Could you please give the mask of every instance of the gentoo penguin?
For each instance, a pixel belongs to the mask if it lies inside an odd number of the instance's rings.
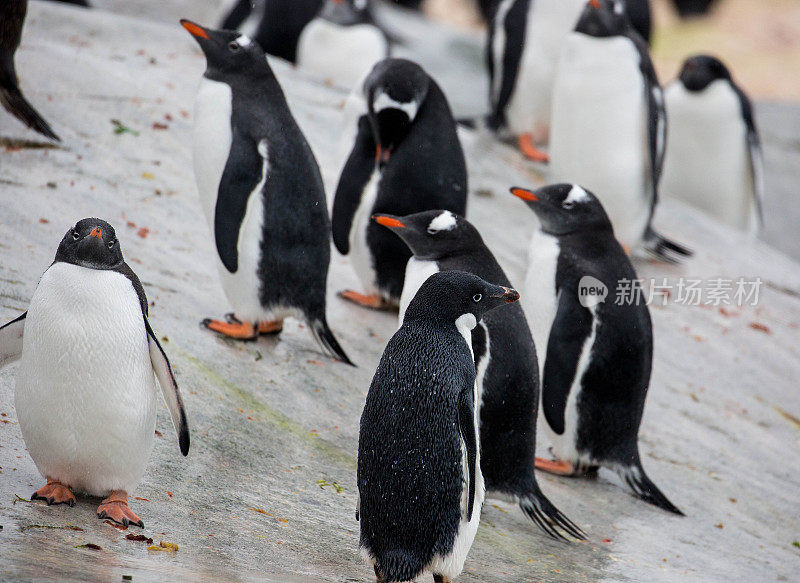
[[[368,0],[326,0],[322,12],[306,26],[300,36],[297,49],[297,64],[308,72],[333,81],[336,85],[351,88],[378,62],[387,57],[389,53],[389,41],[382,29],[377,26],[372,16]]]
[[[513,187],[512,193],[524,200],[539,218],[541,228],[531,242],[525,286],[526,300],[523,305],[538,346],[546,347],[542,379],[542,410],[555,461],[537,458],[536,467],[559,475],[576,476],[595,471],[601,466],[611,469],[643,500],[669,511],[682,514],[647,477],[641,464],[637,439],[651,373],[653,343],[650,315],[641,289],[634,289],[629,300],[619,302],[613,296],[621,282],[637,280],[637,276],[624,250],[615,238],[611,223],[598,199],[579,185],[558,184],[531,191]]]
[[[519,298],[519,293],[463,272],[435,273],[424,283],[406,311],[403,324],[388,343],[369,388],[360,424],[357,476],[359,495],[357,517],[360,521],[360,547],[365,560],[373,565],[378,583],[412,581],[427,571],[433,574],[435,581],[451,581],[460,574],[478,527],[484,494],[479,444],[475,365],[471,345],[471,331],[488,311]]]
[[[666,118],[662,91],[644,42],[633,30],[628,19],[618,4],[609,0],[589,0],[574,31],[565,38],[554,85],[550,151],[551,161],[549,179],[554,182],[573,181],[591,189],[601,201],[612,222],[618,240],[631,252],[642,245],[652,256],[673,262],[692,254],[688,250],[661,237],[651,227],[657,196],[665,144]]]
[[[406,244],[369,219],[375,213],[403,215],[430,209],[447,209],[464,216],[467,202],[467,176],[465,160],[449,105],[440,87],[419,65],[404,59],[389,58],[377,64],[367,77],[362,88],[367,110],[358,118],[358,129],[353,148],[341,174],[333,205],[333,241],[341,254],[351,253],[353,266],[363,285],[365,293],[348,290],[340,294],[346,299],[367,307],[384,308],[396,306],[402,292],[406,264],[411,254]]]
[[[5,109],[30,128],[55,141],[61,141],[49,125],[24,97],[19,86],[15,68],[14,57],[20,44],[23,26],[27,10],[27,0],[4,0],[0,5],[0,101]]]
[[[323,183],[315,157],[289,109],[282,90],[259,46],[237,32],[209,30],[184,19],[181,24],[192,34],[206,55],[207,67],[196,98],[193,148],[195,173],[201,201],[214,236],[222,285],[235,311],[225,321],[205,320],[203,325],[230,338],[254,339],[260,334],[281,332],[285,316],[305,318],[318,343],[334,357],[352,365],[325,321],[326,283],[330,257],[330,228]]]
[[[759,137],[750,100],[733,80],[730,73],[723,63],[711,56],[699,55],[689,58],[684,64],[679,78],[667,87],[665,94],[666,105],[670,120],[662,183],[662,189],[665,194],[679,198],[701,209],[734,228],[755,233],[761,225],[762,173],[763,162]]]
[[[700,17],[706,15],[716,0],[672,0],[681,18],[685,18]]]
[[[21,358],[15,390],[15,406],[26,447],[47,484],[31,496],[51,504],[75,504],[74,490],[94,496],[107,496],[96,510],[99,518],[143,527],[143,521],[128,507],[127,498],[144,473],[153,445],[157,406],[154,371],[178,434],[181,454],[188,455],[190,437],[182,399],[166,355],[148,321],[148,304],[142,284],[123,258],[113,226],[97,218],[82,219],[64,235],[53,262],[40,279],[27,312],[0,328],[0,366]]]
[[[535,346],[522,309],[518,303],[503,310],[492,311],[472,330],[471,339],[476,367],[480,425],[481,467],[488,492],[514,501],[533,520],[551,536],[560,537],[559,527],[572,536],[583,538],[581,531],[553,505],[541,491],[534,474],[537,411],[539,400],[539,370]],[[402,217],[375,215],[375,221],[396,233],[410,248],[414,254],[408,263],[400,308],[400,324],[411,300],[430,275],[440,272],[463,271],[507,287],[512,285],[474,226],[465,219],[448,211],[433,210]]]

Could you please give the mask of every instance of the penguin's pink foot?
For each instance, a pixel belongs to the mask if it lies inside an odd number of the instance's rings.
[[[548,154],[538,149],[534,143],[532,134],[527,133],[519,136],[518,139],[518,148],[525,157],[536,162],[549,163],[550,159]]]
[[[72,508],[76,502],[76,498],[68,487],[55,480],[48,479],[46,485],[33,493],[30,500],[44,500],[48,505],[59,504],[67,504]]]
[[[389,309],[390,305],[380,295],[376,294],[370,295],[362,294],[352,290],[346,290],[338,293],[339,297],[355,304],[365,307],[378,310],[384,310]]]
[[[110,493],[108,497],[102,501],[97,510],[97,514],[98,518],[111,520],[126,527],[129,525],[135,525],[144,528],[144,523],[130,508],[127,501],[128,497],[126,492],[122,490],[115,490]]]
[[[561,460],[550,460],[538,457],[535,457],[535,468],[557,475],[564,476],[573,476],[577,475],[577,471],[574,465],[569,462]]]
[[[230,338],[246,340],[252,340],[258,338],[258,332],[253,323],[247,322],[239,322],[225,321],[210,319],[205,319],[200,323],[203,327],[219,333]]]
[[[283,328],[283,319],[272,321],[263,321],[259,322],[257,327],[258,333],[263,335],[268,334],[276,334],[281,332]]]

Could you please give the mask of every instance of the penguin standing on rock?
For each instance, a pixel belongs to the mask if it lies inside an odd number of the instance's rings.
[[[387,345],[370,386],[360,424],[357,481],[359,492],[360,548],[366,560],[373,565],[378,583],[412,581],[426,572],[432,573],[436,582],[450,582],[460,574],[478,528],[484,493],[478,437],[476,377],[470,332],[488,311],[519,299],[517,291],[488,283],[474,275],[454,271],[434,274],[423,284],[407,309],[403,324]]]
[[[181,24],[192,34],[206,55],[207,67],[196,98],[193,148],[195,173],[200,197],[214,237],[222,286],[235,311],[225,321],[204,320],[205,327],[232,338],[255,339],[261,334],[280,333],[287,315],[306,319],[318,343],[335,358],[352,365],[329,328],[325,316],[327,275],[330,257],[330,227],[322,179],[314,155],[289,109],[282,91],[259,46],[235,32],[209,30],[184,19]]]
[[[536,351],[532,337],[520,305],[516,303],[506,309],[489,312],[472,331],[471,338],[476,368],[480,418],[481,467],[488,492],[512,499],[534,521],[551,536],[563,537],[559,529],[577,538],[583,538],[581,531],[553,505],[541,491],[534,474],[537,414],[539,399],[539,370]],[[465,219],[447,211],[434,210],[403,217],[376,215],[375,221],[393,231],[408,245],[414,254],[408,263],[400,308],[401,324],[411,299],[432,273],[452,271],[464,271],[508,287],[510,282],[475,227]]]
[[[531,242],[525,289],[527,300],[524,304],[538,346],[546,348],[542,379],[542,409],[555,460],[536,459],[536,467],[559,475],[574,476],[595,472],[602,466],[613,470],[640,498],[670,512],[682,514],[646,475],[639,455],[638,434],[651,375],[653,345],[650,315],[641,289],[631,287],[630,297],[611,297],[626,282],[637,281],[637,276],[626,254],[615,238],[611,223],[596,196],[574,184],[558,184],[531,191],[515,187],[511,192],[526,202],[539,218],[541,229]]]
[[[351,254],[353,266],[364,287],[364,293],[348,290],[340,294],[343,298],[366,307],[384,309],[396,306],[402,292],[406,265],[411,254],[405,243],[369,219],[375,213],[403,215],[431,209],[445,209],[464,216],[467,202],[467,176],[465,160],[449,105],[437,83],[418,65],[408,60],[389,58],[377,64],[366,79],[362,88],[367,110],[358,118],[358,129],[353,148],[341,174],[333,205],[332,227],[334,244],[342,255]]]
[[[759,135],[756,126],[751,103],[747,96],[733,80],[729,71],[721,61],[712,56],[698,55],[690,58],[684,63],[680,76],[665,91],[666,105],[670,120],[662,183],[663,192],[692,204],[734,228],[755,234],[762,224],[761,202],[763,195],[763,161]]]
[[[143,527],[143,521],[128,507],[127,498],[144,473],[153,444],[157,405],[154,371],[177,431],[182,455],[188,455],[190,439],[184,406],[169,361],[148,321],[148,302],[140,280],[124,260],[113,227],[101,219],[89,218],[79,221],[62,239],[53,263],[41,277],[27,312],[0,328],[0,366],[21,358],[15,393],[15,406],[26,447],[47,484],[31,496],[51,504],[76,504],[73,490],[106,497],[96,511],[99,518]]]
[[[658,198],[658,188],[665,148],[666,122],[663,94],[645,43],[633,29],[619,3],[608,0],[589,0],[574,31],[565,39],[555,79],[550,150],[550,180],[556,182],[567,181],[579,183],[595,192],[610,217],[618,240],[631,252],[640,246],[655,258],[674,263],[693,254],[688,249],[663,237],[654,231],[651,225]]]
[[[61,141],[48,124],[25,98],[20,89],[15,68],[14,57],[21,41],[22,31],[27,11],[27,0],[4,0],[0,5],[0,101],[5,109],[27,126],[52,140]]]

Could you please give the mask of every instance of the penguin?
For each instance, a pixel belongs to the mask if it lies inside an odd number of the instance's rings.
[[[615,237],[612,225],[600,202],[591,192],[575,184],[556,184],[533,191],[512,187],[511,192],[526,202],[538,217],[541,227],[531,241],[527,272],[523,290],[527,298],[523,304],[537,345],[544,348],[541,397],[545,432],[550,439],[555,460],[537,458],[535,467],[558,475],[571,476],[595,473],[602,466],[615,471],[637,496],[658,507],[676,514],[682,514],[646,475],[639,456],[638,435],[651,373],[653,345],[650,315],[641,289],[633,288],[629,298],[613,298],[621,282],[637,280],[637,275],[627,255]]]
[[[261,334],[279,333],[287,315],[306,320],[316,340],[329,354],[347,364],[352,364],[326,322],[326,283],[330,257],[330,226],[321,174],[312,151],[290,111],[284,95],[259,45],[236,32],[207,29],[185,19],[181,24],[190,32],[206,55],[207,67],[196,96],[193,144],[194,169],[201,201],[214,237],[222,286],[235,311],[224,321],[205,319],[202,325],[230,338],[255,339]]]
[[[685,19],[705,16],[710,10],[716,0],[673,0],[673,3],[681,18]]]
[[[432,573],[436,582],[450,582],[460,574],[478,527],[484,494],[478,433],[476,374],[471,344],[471,331],[488,311],[520,298],[515,290],[492,284],[465,272],[451,271],[434,274],[423,284],[407,308],[403,324],[388,343],[370,385],[360,423],[357,471],[359,498],[356,516],[360,523],[360,549],[367,563],[373,565],[378,583],[388,583],[414,580],[425,572]]]
[[[489,312],[472,331],[471,338],[476,368],[480,426],[481,467],[488,494],[512,500],[538,525],[552,537],[564,538],[559,529],[579,539],[584,539],[582,531],[560,512],[541,491],[534,473],[537,413],[539,400],[539,372],[536,349],[521,306],[517,303],[504,309]],[[405,242],[414,254],[407,264],[405,283],[400,304],[400,319],[401,325],[408,305],[424,282],[435,272],[463,271],[510,288],[509,280],[491,252],[484,243],[477,229],[465,219],[448,211],[432,210],[403,217],[376,215],[373,220],[391,230]]]
[[[333,81],[338,85],[351,88],[377,63],[389,55],[389,41],[385,33],[374,21],[368,0],[326,0],[321,13],[305,27],[299,38],[297,50],[297,64],[311,73]]]
[[[666,106],[670,119],[662,182],[662,189],[665,194],[681,199],[703,210],[730,226],[755,235],[762,225],[763,175],[763,160],[760,140],[749,98],[735,82],[726,66],[717,58],[705,55],[697,55],[686,60],[679,76],[665,91]]]
[[[595,192],[611,219],[617,238],[631,252],[640,247],[657,259],[675,263],[693,254],[688,249],[663,237],[654,231],[651,224],[658,199],[658,188],[665,146],[666,122],[663,94],[644,41],[633,29],[619,4],[610,0],[589,0],[574,31],[564,41],[554,85],[549,178],[552,182],[574,181]]]
[[[0,101],[5,109],[28,127],[54,141],[61,141],[59,137],[50,126],[26,99],[20,89],[15,67],[14,58],[21,41],[22,31],[27,11],[28,0],[6,0],[0,4]]]
[[[408,214],[440,207],[464,216],[467,204],[467,174],[465,160],[450,107],[439,85],[417,64],[404,59],[388,58],[375,65],[361,87],[366,111],[358,118],[355,142],[339,179],[332,210],[333,242],[343,256],[351,253],[353,266],[364,288],[365,294],[348,289],[340,294],[344,299],[366,307],[384,309],[396,307],[402,292],[406,264],[411,255],[406,244],[369,219],[375,213]]]
[[[0,367],[20,359],[15,391],[15,406],[26,447],[47,484],[33,493],[31,499],[72,506],[77,502],[73,491],[106,497],[97,509],[97,517],[125,525],[144,526],[142,521],[129,507],[126,499],[144,474],[153,445],[157,406],[154,372],[176,429],[181,453],[188,455],[190,436],[182,398],[169,361],[149,322],[147,298],[139,278],[124,260],[114,227],[99,218],[83,218],[65,233],[52,263],[42,276],[25,313],[0,328]]]

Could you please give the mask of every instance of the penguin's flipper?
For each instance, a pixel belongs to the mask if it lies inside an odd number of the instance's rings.
[[[747,130],[746,138],[749,156],[751,180],[752,180],[757,222],[759,227],[763,227],[763,192],[764,188],[763,171],[763,158],[760,137],[755,123],[751,101],[738,85],[731,83],[733,89],[738,96],[741,104],[742,114]]]
[[[653,482],[649,478],[646,474],[637,453],[633,465],[623,466],[618,466],[616,469],[619,476],[631,489],[636,495],[645,501],[653,505],[678,515],[684,516],[683,512],[671,503]]]
[[[458,420],[460,433],[465,445],[467,455],[468,489],[468,507],[466,513],[467,517],[467,521],[471,521],[473,512],[476,482],[477,438],[475,430],[474,409],[472,394],[472,390],[464,389],[459,396],[458,411]]]
[[[644,247],[645,251],[656,259],[666,263],[677,264],[690,257],[694,254],[692,250],[680,244],[670,240],[659,234],[649,225],[644,237]]]
[[[182,397],[168,359],[165,353],[146,318],[145,323],[147,333],[152,367],[159,382],[163,396],[171,415],[173,423],[178,435],[180,450],[184,456],[188,455],[190,443],[190,434]]]
[[[324,317],[310,322],[310,326],[313,334],[316,340],[324,350],[329,353],[332,357],[342,362],[351,366],[356,366],[350,359],[339,344],[329,327]]]
[[[585,533],[568,518],[559,511],[540,490],[537,483],[526,495],[520,496],[519,505],[523,512],[545,532],[553,538],[567,540],[563,532],[579,540],[586,540]]]
[[[579,360],[584,349],[584,345],[591,332],[593,321],[592,312],[580,305],[577,296],[562,289],[559,291],[557,312],[551,328],[547,347],[542,386],[542,406],[546,421],[556,434],[561,435],[565,432],[565,412],[567,400],[576,375]]]
[[[22,353],[24,331],[27,312],[25,312],[15,319],[0,327],[0,368],[1,368],[19,359]]]
[[[360,203],[363,192],[375,168],[377,146],[373,136],[369,121],[366,115],[362,115],[358,121],[358,131],[354,145],[349,157],[342,171],[336,191],[332,211],[332,232],[334,244],[339,252],[344,255],[349,254],[349,236],[354,216]]]
[[[17,118],[28,127],[36,131],[52,140],[61,142],[60,138],[34,108],[25,98],[16,84],[9,86],[5,84],[0,87],[0,101],[6,110]]]

